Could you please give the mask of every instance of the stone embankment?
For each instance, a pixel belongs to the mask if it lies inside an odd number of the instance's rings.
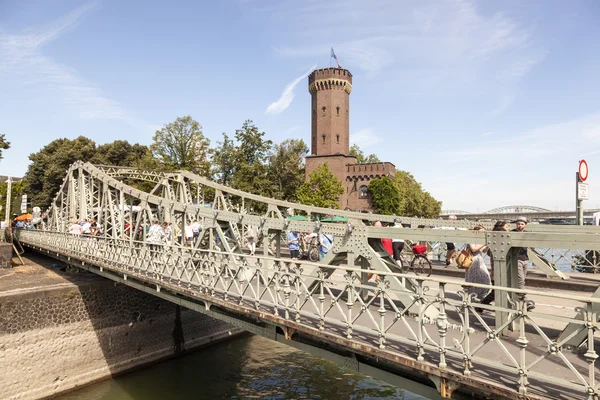
[[[241,333],[237,328],[155,297],[86,273],[67,273],[48,267],[56,261],[39,256],[31,255],[25,259],[26,265],[0,271],[0,399],[36,399],[50,397],[140,366],[160,360]]]

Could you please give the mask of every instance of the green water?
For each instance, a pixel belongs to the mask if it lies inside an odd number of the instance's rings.
[[[139,400],[172,399],[392,399],[421,400],[425,398],[366,376],[342,369],[337,365],[259,336],[243,336],[184,356],[86,387],[58,398],[62,400]]]

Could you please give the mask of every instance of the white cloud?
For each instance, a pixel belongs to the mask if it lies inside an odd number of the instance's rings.
[[[130,116],[118,102],[106,96],[97,86],[85,79],[73,68],[55,61],[43,53],[44,47],[78,25],[84,16],[101,5],[98,1],[94,1],[77,8],[65,16],[43,28],[29,29],[23,33],[17,34],[0,31],[0,75],[6,79],[16,82],[26,88],[33,88],[37,96],[47,96],[55,101],[61,102],[78,114],[80,118],[101,119],[115,119],[124,121],[133,126],[148,126],[144,123]]]
[[[352,133],[350,136],[352,144],[356,144],[362,149],[366,149],[374,145],[379,143],[383,140],[380,136],[376,135],[372,128],[365,128]]]
[[[253,11],[264,15],[279,33],[274,44],[282,57],[327,59],[329,48],[332,44],[343,67],[362,70],[371,78],[383,73],[390,84],[397,84],[403,93],[460,96],[490,96],[490,116],[500,115],[512,104],[519,92],[518,87],[520,80],[545,58],[545,52],[537,47],[530,28],[522,24],[521,20],[502,13],[483,14],[473,2],[465,0],[425,0],[417,2],[401,2],[389,0],[373,0],[369,2],[358,0],[306,0],[298,3],[265,0],[258,5],[249,2],[244,5]]]
[[[290,105],[294,98],[295,94],[295,87],[311,73],[316,67],[314,64],[308,71],[288,84],[283,91],[279,99],[269,105],[266,110],[266,114],[270,114],[274,115],[279,114],[287,109]]]

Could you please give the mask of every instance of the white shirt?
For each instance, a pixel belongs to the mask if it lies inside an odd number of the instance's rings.
[[[186,225],[185,228],[185,237],[187,238],[191,238],[193,235],[193,230],[192,225]]]
[[[83,232],[82,227],[77,223],[73,224],[72,224],[69,230],[69,233],[77,235],[81,235]]]
[[[201,226],[199,222],[195,222],[191,224],[192,231],[195,233],[196,232],[200,232],[201,228]]]

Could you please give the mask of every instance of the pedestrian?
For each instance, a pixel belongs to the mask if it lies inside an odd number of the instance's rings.
[[[401,267],[401,254],[404,248],[405,244],[404,240],[399,238],[393,238],[392,241],[392,251],[393,257],[397,264]],[[395,221],[393,227],[396,228],[402,228],[402,226],[401,222]]]
[[[467,270],[465,276],[465,282],[470,283],[474,283],[488,285],[492,284],[489,272],[485,262],[485,255],[489,249],[488,245],[476,244],[469,244],[468,246],[473,256],[473,263]],[[467,290],[469,294],[474,294],[479,302],[482,302],[490,290],[486,288],[471,287]],[[485,230],[483,226],[477,225],[472,230],[481,231]]]
[[[455,244],[451,242],[446,242],[447,251],[446,254],[446,259],[445,263],[447,267],[450,266],[450,265],[452,261],[457,255]],[[457,220],[457,217],[454,215],[450,215],[447,220]]]
[[[382,238],[381,241],[383,247],[390,256],[392,256],[393,252],[392,239],[388,238]],[[374,227],[383,227],[381,221],[375,221],[373,224]]]
[[[255,228],[249,225],[248,226],[246,234],[247,245],[249,250],[250,250],[250,255],[255,255],[256,247],[258,236],[257,232]]]
[[[529,260],[528,255],[528,248],[517,248],[517,261],[518,267],[517,271],[518,277],[518,285],[519,289],[524,289],[525,285],[525,278],[526,278]],[[515,232],[525,232],[525,229],[528,222],[525,216],[519,216],[516,220],[516,228],[511,231]],[[533,303],[528,303],[527,308],[528,311],[534,309],[535,307]],[[520,294],[519,297],[521,300],[526,301],[526,294]]]
[[[193,241],[195,242],[197,241],[199,236],[202,229],[202,227],[200,223],[195,219],[192,223],[191,225],[193,234]]]
[[[321,261],[331,249],[332,248],[333,240],[333,235],[327,235],[322,233],[320,234],[319,235],[319,260]]]
[[[151,247],[151,249],[155,249],[159,245],[164,244],[166,240],[166,236],[165,231],[156,219],[152,221],[152,224],[149,229],[146,237],[146,241]]]
[[[90,224],[90,235],[93,236],[98,236],[99,232],[99,230],[96,218],[92,218]]]
[[[299,245],[300,237],[298,233],[299,232],[290,231],[287,235],[288,248],[289,248],[291,259],[295,260],[299,258]]]
[[[83,231],[81,226],[77,220],[74,220],[74,221],[70,228],[69,229],[69,233],[71,234],[78,235],[82,235]]]
[[[193,237],[193,231],[192,224],[190,220],[188,220],[184,229],[185,237],[185,241],[187,246],[191,246],[192,245]]]
[[[498,220],[495,224],[492,231],[509,231],[509,226],[507,222],[502,220]],[[488,254],[490,258],[490,269],[491,267],[490,274],[491,284],[494,285],[494,258],[492,252],[488,250]],[[492,289],[487,295],[481,302],[483,304],[489,304],[495,300],[495,293]]]

